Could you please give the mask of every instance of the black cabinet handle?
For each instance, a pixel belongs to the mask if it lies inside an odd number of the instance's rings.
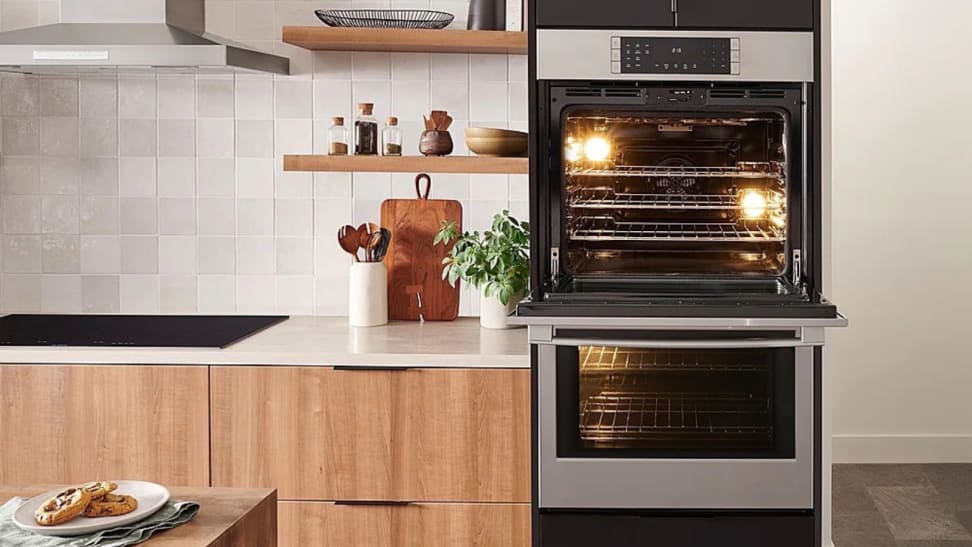
[[[414,503],[410,501],[373,500],[336,500],[334,505],[355,506],[406,506]]]
[[[335,366],[332,368],[336,371],[346,371],[350,372],[357,371],[385,371],[389,372],[406,371],[413,367],[378,366]]]

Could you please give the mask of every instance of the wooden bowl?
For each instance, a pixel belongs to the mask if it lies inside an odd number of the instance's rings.
[[[474,128],[465,128],[466,144],[469,150],[478,155],[487,156],[519,157],[525,155],[528,149],[528,134],[524,132],[493,128]]]

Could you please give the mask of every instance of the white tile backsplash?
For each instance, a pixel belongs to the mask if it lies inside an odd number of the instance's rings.
[[[526,127],[526,56],[363,52],[312,52],[279,43],[280,24],[317,24],[312,5],[302,0],[207,0],[209,31],[291,57],[293,76],[144,74],[94,75],[81,77],[0,75],[0,311],[71,313],[235,313],[346,314],[349,257],[335,242],[338,226],[380,221],[380,203],[389,197],[413,198],[415,173],[283,173],[284,153],[325,153],[331,116],[343,116],[351,129],[359,102],[372,102],[380,125],[389,114],[399,118],[406,154],[416,154],[422,115],[435,108],[450,111],[456,155],[468,154],[461,131],[465,126]],[[467,229],[488,227],[494,213],[506,208],[525,216],[529,197],[527,176],[433,174],[432,198],[461,200]],[[47,0],[0,0],[0,28],[53,20],[58,3]],[[326,7],[431,7],[456,12],[456,29],[465,26],[465,0],[334,0]],[[479,310],[475,291],[465,288],[460,313],[473,314]]]

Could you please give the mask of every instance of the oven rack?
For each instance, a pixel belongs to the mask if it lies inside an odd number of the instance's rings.
[[[773,432],[770,417],[768,398],[756,398],[749,394],[729,393],[633,392],[605,391],[586,400],[581,410],[579,425],[581,440],[594,442],[679,440],[754,441],[770,439]]]
[[[766,372],[769,365],[756,363],[726,361],[724,356],[712,355],[705,359],[702,353],[691,351],[640,350],[601,346],[587,346],[580,350],[580,370],[582,374],[634,372]]]
[[[586,188],[573,191],[569,199],[569,206],[576,208],[595,209],[658,209],[681,210],[736,210],[740,208],[739,200],[736,195],[720,194],[658,194],[618,192],[609,188]],[[767,209],[778,210],[782,208],[781,204],[767,203]]]
[[[609,216],[581,216],[572,221],[569,238],[576,241],[627,241],[674,242],[743,242],[747,243],[780,242],[785,240],[784,233],[769,220],[742,220],[734,222],[686,222],[682,223],[670,222],[632,222],[618,221]]]
[[[672,166],[653,166],[617,165],[612,167],[579,165],[567,169],[567,175],[572,176],[603,177],[679,178],[729,178],[757,179],[774,178],[782,181],[785,177],[782,167],[779,163],[741,163],[736,166],[726,167]]]

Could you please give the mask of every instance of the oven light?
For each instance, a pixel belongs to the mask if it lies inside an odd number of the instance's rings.
[[[576,162],[582,159],[583,153],[583,147],[581,143],[577,141],[569,140],[565,149],[565,159],[569,162]]]
[[[767,204],[765,196],[761,193],[757,191],[750,190],[743,193],[740,204],[744,217],[748,219],[756,219],[761,218],[766,214]]]
[[[584,146],[584,154],[587,160],[594,161],[603,161],[607,160],[611,152],[611,148],[610,144],[606,138],[597,136],[588,139]]]

